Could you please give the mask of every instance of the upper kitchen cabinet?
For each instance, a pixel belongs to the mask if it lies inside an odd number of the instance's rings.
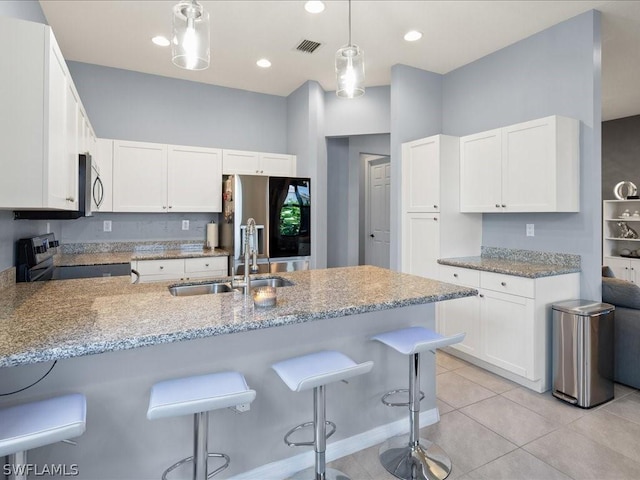
[[[194,147],[177,146],[169,145],[168,150],[168,209],[173,212],[222,212],[222,150],[218,149]]]
[[[91,193],[92,197],[92,212],[113,212],[113,147],[114,141],[109,139],[96,139],[95,144],[91,150],[92,156],[92,189]]]
[[[50,27],[46,25],[0,16],[0,38],[5,48],[0,63],[0,97],[5,115],[0,116],[0,143],[3,149],[3,154],[0,160],[0,209],[53,209],[74,210],[78,208],[78,109],[79,99],[67,67]]]
[[[551,116],[460,138],[460,207],[462,212],[506,213],[513,212],[579,212],[579,120],[558,116]]]
[[[223,174],[238,174],[253,175],[276,176],[295,176],[296,172],[296,156],[292,155],[255,152],[248,151],[228,150],[223,150]]]
[[[435,136],[402,144],[402,168],[404,207],[404,212],[438,212],[440,201],[440,136]],[[454,162],[457,156],[453,158]]]
[[[113,142],[113,211],[120,212],[221,212],[222,164],[222,152],[218,149],[195,147],[169,146],[162,144],[121,141]]]

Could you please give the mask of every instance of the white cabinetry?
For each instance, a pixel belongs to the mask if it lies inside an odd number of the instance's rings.
[[[167,145],[150,143],[121,141],[115,140],[113,147],[113,211],[118,212],[165,212],[167,208]]]
[[[295,155],[266,153],[225,149],[223,152],[223,174],[239,174],[254,175],[277,176],[295,176],[296,172],[296,159]]]
[[[222,157],[221,150],[197,147],[187,147],[150,143],[121,141],[115,140],[113,146],[113,210],[123,212],[221,212]]]
[[[640,236],[640,200],[605,200],[603,204],[603,265],[609,266],[616,277],[640,284],[640,238],[624,238],[622,222]],[[637,211],[638,215],[634,216]]]
[[[209,277],[223,277],[228,275],[228,257],[224,256],[218,256],[216,257],[210,257],[179,259],[143,260],[135,260],[131,262],[131,266],[139,275],[139,283],[146,283],[171,280],[188,280]],[[135,281],[136,277],[134,273],[131,280]]]
[[[459,210],[459,191],[458,187],[459,163],[458,159],[459,141],[457,137],[439,135],[402,144],[402,162],[401,239],[402,244],[401,265],[402,272],[438,279],[438,258],[479,254],[481,242],[481,216],[474,214],[462,214]]]
[[[468,335],[462,343],[449,347],[448,351],[466,360],[536,391],[543,392],[550,388],[551,376],[551,307],[553,303],[573,298],[579,298],[579,273],[538,278],[534,279],[448,266],[440,266],[440,280],[479,289],[479,296],[441,302],[438,318],[438,331],[448,335],[464,332]]]
[[[579,120],[558,116],[551,116],[460,138],[460,162],[461,166],[460,185],[460,207],[462,212],[508,213],[513,212],[579,212]]]
[[[168,150],[168,190],[167,195],[169,212],[222,212],[222,153],[220,149],[179,146],[169,145]]]
[[[77,134],[77,95],[63,57],[49,26],[7,17],[0,17],[0,38],[5,46],[0,64],[0,103],[4,112],[0,117],[0,143],[2,150],[0,161],[0,208],[11,209],[78,209],[77,183],[78,179]],[[24,188],[28,180],[29,188]]]

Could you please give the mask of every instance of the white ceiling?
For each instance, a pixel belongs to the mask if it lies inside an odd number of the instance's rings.
[[[268,1],[264,0],[200,1],[211,16],[211,66],[207,70],[195,72],[180,69],[171,63],[169,49],[156,46],[149,41],[154,35],[171,35],[171,8],[177,1],[156,1],[40,0],[43,11],[57,38],[66,59],[282,96],[288,95],[307,80],[316,80],[328,91],[335,90],[334,53],[348,41],[348,2],[344,0],[329,0],[325,11],[314,16],[303,9],[304,1]],[[640,114],[640,1],[417,1],[354,0],[352,4],[352,40],[365,51],[366,86],[389,85],[391,65],[403,64],[443,74],[569,18],[591,9],[603,12],[602,37],[602,99],[604,120]],[[294,49],[303,38],[321,42],[322,46],[312,54],[300,53]],[[420,30],[425,35],[418,42],[408,43],[401,37],[410,29]],[[270,69],[261,69],[254,64],[262,56],[273,62]]]

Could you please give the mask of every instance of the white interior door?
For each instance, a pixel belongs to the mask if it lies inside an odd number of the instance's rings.
[[[367,225],[365,247],[365,264],[389,268],[390,262],[390,160],[387,156],[374,160],[370,160],[368,164],[368,196],[366,204]]]

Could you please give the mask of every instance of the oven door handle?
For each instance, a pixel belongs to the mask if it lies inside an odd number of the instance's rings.
[[[136,275],[136,279],[131,283],[135,284],[138,284],[140,279],[140,275],[139,272],[132,268],[131,271],[132,274]]]

